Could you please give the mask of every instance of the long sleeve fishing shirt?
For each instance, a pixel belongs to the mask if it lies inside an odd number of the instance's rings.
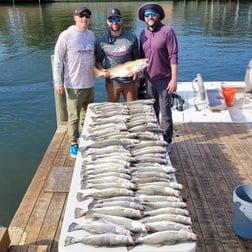
[[[95,62],[94,52],[95,48],[95,37],[93,31],[87,30],[84,32],[80,30],[77,26],[73,25],[66,30],[61,33],[59,37],[55,46],[54,59],[53,76],[55,85],[63,85],[67,88],[78,89],[82,89],[89,88],[94,86],[94,76],[93,69]],[[63,78],[61,77],[63,72]]]
[[[178,64],[178,45],[176,36],[174,30],[170,27],[159,22],[153,32],[147,28],[146,28],[141,32],[140,37],[140,57],[148,58],[148,66],[146,72],[148,79],[152,80],[171,79],[171,64]]]

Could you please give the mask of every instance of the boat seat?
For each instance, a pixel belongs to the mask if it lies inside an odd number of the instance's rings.
[[[226,105],[225,100],[222,93],[220,89],[216,88],[212,88],[214,89],[207,89],[205,90],[208,104],[208,108],[213,111],[217,111],[226,110]]]
[[[251,96],[252,94],[252,60],[250,60],[245,74],[245,81],[244,79],[245,85],[243,100],[241,109],[242,108],[243,110],[245,103],[246,99],[248,99],[250,94]]]

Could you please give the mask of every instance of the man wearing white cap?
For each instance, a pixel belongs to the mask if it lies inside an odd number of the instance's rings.
[[[78,141],[82,127],[83,127],[87,107],[89,103],[93,102],[94,96],[94,80],[93,69],[95,62],[94,52],[95,48],[95,36],[93,32],[88,29],[90,22],[91,11],[86,6],[79,6],[74,13],[74,17],[75,25],[72,25],[60,34],[55,47],[54,57],[53,78],[54,76],[55,91],[60,94],[66,93],[66,97],[68,116],[68,132],[70,143],[70,155],[76,159],[78,151]],[[64,77],[61,76],[64,71]]]
[[[164,19],[165,15],[163,8],[158,4],[152,3],[142,4],[138,10],[138,18],[146,23],[147,27],[140,33],[140,58],[148,58],[148,65],[145,72],[146,84],[146,92],[148,98],[153,98],[156,100],[154,108],[158,119],[161,113],[161,120],[160,124],[163,131],[164,140],[168,141],[167,150],[168,154],[172,151],[172,147],[173,125],[171,107],[171,101],[172,93],[176,92],[177,86],[178,58],[178,48],[177,39],[174,30],[170,27],[160,22]]]

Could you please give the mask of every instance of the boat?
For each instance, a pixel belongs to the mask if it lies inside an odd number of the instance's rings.
[[[231,123],[245,123],[251,127],[252,119],[252,60],[250,60],[245,75],[244,81],[205,81],[201,73],[197,73],[195,77],[192,81],[184,82],[178,82],[177,91],[172,96],[172,113],[174,122],[185,123],[191,122],[200,123],[222,122]],[[144,80],[140,80],[140,86],[138,95],[141,99],[145,98],[145,93]]]
[[[201,79],[199,73],[196,78],[191,82],[184,82],[178,83],[177,94],[182,99],[182,103],[176,98],[172,109],[174,122],[213,122],[252,123],[252,99],[249,98],[245,92],[245,82],[243,81],[238,82],[224,81],[212,81],[203,82],[204,93],[203,97],[199,91],[199,83],[198,78]],[[223,90],[230,91],[229,98],[224,96]]]

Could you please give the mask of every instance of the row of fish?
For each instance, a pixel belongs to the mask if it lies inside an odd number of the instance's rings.
[[[88,128],[88,134],[83,137],[86,145],[80,148],[83,159],[80,176],[80,189],[77,193],[77,201],[83,203],[83,207],[76,207],[74,215],[76,221],[70,224],[68,232],[83,231],[83,237],[66,236],[65,246],[77,243],[82,243],[87,245],[107,247],[124,246],[131,248],[142,245],[158,246],[175,244],[179,242],[194,241],[198,238],[191,230],[191,219],[185,203],[181,200],[180,193],[184,186],[176,182],[175,174],[176,170],[171,164],[166,152],[167,142],[163,140],[159,125],[153,109],[153,100],[139,100],[134,102],[116,103],[106,103],[92,104],[91,108],[93,116]]]

